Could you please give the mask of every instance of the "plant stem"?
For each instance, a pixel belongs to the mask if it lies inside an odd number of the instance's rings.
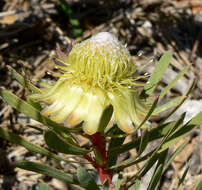
[[[91,140],[95,150],[99,153],[103,162],[103,164],[97,163],[99,162],[95,159],[94,161],[90,156],[86,155],[84,155],[84,158],[90,162],[91,162],[94,167],[95,167],[98,172],[98,174],[103,185],[106,179],[107,181],[108,179],[108,183],[110,187],[113,187],[111,176],[111,170],[106,169],[107,167],[107,158],[106,145],[106,141],[105,137],[101,135],[102,134],[98,132],[93,135],[89,136]]]

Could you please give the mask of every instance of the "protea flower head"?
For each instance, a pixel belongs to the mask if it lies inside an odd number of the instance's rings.
[[[36,100],[47,104],[49,105],[42,110],[42,114],[49,117],[53,120],[60,123],[65,123],[72,126],[75,126],[83,121],[83,129],[85,133],[91,135],[97,132],[103,112],[107,106],[112,105],[113,107],[113,115],[112,120],[117,123],[118,127],[123,131],[127,133],[132,133],[141,122],[140,114],[142,113],[145,108],[141,102],[137,94],[134,81],[138,79],[133,75],[136,70],[136,67],[132,60],[129,52],[126,47],[121,44],[115,36],[107,32],[102,32],[82,42],[75,45],[72,49],[68,49],[67,56],[58,49],[58,57],[54,58],[53,60],[58,67],[62,69],[62,73],[55,84],[45,89],[43,89],[41,94],[35,94],[31,96]]]

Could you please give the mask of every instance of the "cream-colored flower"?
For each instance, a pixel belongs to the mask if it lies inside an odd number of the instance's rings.
[[[64,122],[72,126],[76,125],[83,121],[83,129],[85,133],[91,135],[97,132],[102,115],[107,106],[112,105],[114,110],[113,117],[113,122],[116,122],[120,129],[127,133],[132,133],[141,122],[140,116],[145,108],[141,102],[136,91],[134,81],[137,80],[133,75],[136,70],[136,67],[132,60],[127,48],[120,43],[115,36],[107,32],[102,32],[84,41],[73,46],[72,50],[68,51],[68,55],[63,54],[59,49],[58,52],[58,57],[53,60],[63,72],[57,82],[52,86],[43,90],[42,94],[36,94],[32,95],[32,98],[38,101],[48,104],[48,106],[43,109],[42,114],[49,117],[56,122]]]

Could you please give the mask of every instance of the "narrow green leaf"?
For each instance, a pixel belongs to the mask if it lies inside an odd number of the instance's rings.
[[[121,137],[123,138],[111,138],[109,145],[108,151],[107,162],[108,167],[110,167],[114,165],[114,163],[115,165],[117,160],[118,154],[115,154],[111,155],[111,150],[116,147],[118,148],[119,147],[122,145],[125,139],[125,137]],[[112,128],[112,133],[115,135],[124,134],[119,128],[115,125],[113,129]]]
[[[121,169],[134,165],[146,160],[146,159],[150,158],[150,156],[154,153],[155,149],[151,151],[145,155],[139,158],[138,159],[136,155],[132,157],[130,157],[130,158],[118,163],[110,168],[110,169],[114,169],[121,168]]]
[[[182,185],[184,181],[190,167],[190,160],[189,163],[188,163],[186,168],[182,176],[179,181],[178,185],[177,190],[180,190],[182,187]]]
[[[176,122],[169,122],[165,124],[163,124],[161,125],[156,128],[155,128],[150,131],[149,132],[149,142],[150,142],[157,139],[162,137],[167,134],[168,131],[172,128],[175,123]],[[137,148],[140,143],[141,139],[141,137],[140,137],[136,139],[131,142],[125,144],[119,147],[115,147],[110,151],[109,156],[109,157],[115,154],[120,154],[129,150],[133,148]]]
[[[159,156],[159,155],[155,150],[150,157],[140,169],[132,176],[127,180],[130,181],[131,184],[129,186],[133,185],[137,179],[143,177],[152,167],[156,162],[158,160]]]
[[[64,161],[68,163],[71,163],[72,161],[67,160],[60,157],[55,154],[50,152],[43,148],[32,143],[17,135],[12,133],[5,130],[1,127],[0,128],[0,137],[13,143],[20,145],[24,147],[28,150],[32,152],[38,153],[46,156],[50,158],[52,158],[59,161]]]
[[[145,135],[140,137],[141,139],[139,149],[137,156],[138,156],[144,151],[146,147],[149,142],[149,138],[150,134],[146,131],[145,130]],[[158,98],[159,100],[158,96],[153,103],[150,109],[144,119],[140,125],[136,130],[137,132],[137,129],[141,128],[141,125],[142,127],[147,120],[148,122],[148,120],[152,114],[154,110],[155,109],[158,102]]]
[[[98,130],[99,132],[103,132],[111,119],[113,112],[113,105],[112,107],[111,105],[107,107],[104,111],[101,118]]]
[[[148,144],[149,143],[150,135],[148,131],[145,131],[145,134],[140,137],[141,139],[139,149],[137,156],[142,155],[140,154],[144,151]]]
[[[47,185],[43,183],[40,183],[39,186],[39,190],[54,190],[51,188]]]
[[[39,93],[41,92],[41,90],[35,86],[28,80],[26,79],[14,70],[12,67],[8,66],[8,68],[11,73],[12,77],[16,79],[19,83],[31,90],[32,92]]]
[[[152,167],[156,162],[158,160],[159,154],[156,154],[155,152],[155,154],[151,156],[151,157],[142,168],[142,170],[141,168],[139,173],[138,171],[138,176],[141,177],[143,177]]]
[[[81,184],[76,185],[78,184],[70,184],[69,187],[73,190],[86,190],[79,185]]]
[[[122,181],[123,175],[120,173],[119,172],[118,178],[115,185],[115,190],[121,190]]]
[[[176,83],[187,71],[189,67],[189,65],[187,65],[182,71],[178,73],[176,77],[163,89],[160,94],[159,99],[162,99],[164,96]]]
[[[174,132],[166,141],[162,146],[160,150],[161,151],[162,151],[173,145],[175,143],[181,138],[184,136],[194,128],[200,124],[202,123],[202,111],[199,113],[186,124]]]
[[[163,168],[163,164],[162,164],[158,166],[155,171],[153,175],[149,185],[148,190],[154,190],[156,187],[161,177]]]
[[[161,125],[172,115],[173,115],[184,102],[187,98],[191,91],[194,87],[196,83],[193,79],[193,81],[191,85],[187,91],[184,96],[185,98],[180,101],[182,102],[179,102],[175,108],[163,119],[161,121],[158,125],[160,126]]]
[[[56,169],[41,163],[26,161],[20,161],[16,163],[16,167],[20,167],[19,168],[31,171],[42,174],[55,178],[68,183],[73,184],[78,184],[78,181],[72,177],[72,176],[62,172]]]
[[[67,133],[71,132],[69,131],[74,131],[74,128],[73,130],[70,128],[64,127],[64,126],[53,121],[48,118],[41,115],[39,111],[29,104],[15,95],[11,92],[7,90],[2,90],[0,93],[0,94],[5,101],[14,108],[21,112],[27,116],[49,127],[53,130],[60,131]]]
[[[40,104],[40,103],[33,101],[33,99],[28,96],[26,98],[28,103],[32,106],[39,111],[42,111],[43,108],[42,107]]]
[[[116,166],[110,167],[113,169],[120,167],[125,168],[144,160],[149,156],[155,152],[157,151],[160,152],[168,148],[162,146],[164,146],[164,145],[176,129],[179,128],[183,121],[185,114],[183,114],[179,120],[175,122],[171,122],[160,126],[157,128],[152,129],[149,133],[148,131],[148,136],[142,138],[148,138],[149,140],[146,139],[142,141],[147,141],[151,142],[151,141],[159,138],[164,137],[164,138],[161,142],[157,148],[141,158],[137,160],[137,156],[132,157],[122,162],[115,165]],[[139,137],[132,142],[122,145],[119,149],[117,148],[113,149],[111,154],[109,155],[113,155],[113,154],[118,152],[119,154],[129,150],[132,148],[136,148],[140,145],[141,141],[141,137]]]
[[[188,141],[186,141],[181,145],[177,148],[177,149],[170,157],[166,162],[164,165],[163,170],[163,174],[165,172],[175,158],[184,148],[188,143]]]
[[[163,76],[166,70],[167,69],[172,57],[172,53],[170,52],[166,52],[161,58],[155,67],[155,68],[148,81],[144,87],[143,91],[141,93],[141,97],[146,98],[152,93]]]
[[[150,117],[153,113],[155,109],[158,102],[158,98],[159,100],[158,96],[154,101],[151,107],[145,117],[141,124],[137,127],[136,131],[144,125],[146,121],[148,121]]]
[[[77,170],[77,175],[80,185],[87,190],[99,190],[99,188],[92,176],[86,171],[87,170],[81,167],[80,166]]]
[[[163,169],[167,155],[168,151],[168,149],[166,150],[160,154],[159,155],[158,162],[153,174],[151,179],[147,190],[154,190],[159,182],[161,177],[163,173]]]
[[[94,150],[95,155],[95,159],[99,165],[100,164],[102,167],[104,164],[104,162],[102,156],[98,150]]]
[[[202,188],[202,178],[199,183],[194,187],[194,190],[201,190]]]
[[[65,135],[68,134],[71,136],[70,131],[75,131],[74,129],[68,128],[51,120],[47,117],[42,116],[39,111],[26,102],[16,96],[12,93],[6,90],[2,90],[0,94],[5,101],[14,108],[23,113],[29,117],[37,121],[42,123],[48,127],[48,128],[61,135],[61,137],[63,132]],[[70,143],[68,144],[82,153],[80,154],[85,154],[86,152],[86,150],[81,148],[75,144]]]
[[[163,161],[164,163],[164,160],[159,160],[163,157],[161,156],[165,156],[167,153],[168,152],[160,153],[161,154],[157,153],[158,147],[157,147],[150,157],[144,164],[134,175],[129,178],[129,180],[131,183],[129,186],[133,185],[136,180],[140,177],[140,178],[144,176],[153,166],[156,162],[158,159],[159,161],[159,163],[162,164],[161,162]],[[160,144],[159,147],[161,146]],[[157,166],[158,168],[158,163]],[[163,159],[165,159],[164,157]],[[157,175],[156,177],[158,177]]]
[[[168,148],[170,148],[165,146],[164,146],[169,138],[171,136],[172,136],[173,133],[179,129],[182,125],[183,121],[185,117],[185,114],[187,113],[183,113],[179,119],[175,122],[175,124],[170,130],[163,138],[163,139],[158,147],[156,151],[161,152],[167,149]]]
[[[175,98],[164,104],[158,107],[156,107],[152,114],[155,115],[156,115],[172,107],[177,105],[183,101],[186,97],[187,96],[181,96],[176,98]]]
[[[45,132],[44,137],[46,143],[50,148],[55,150],[55,151],[67,154],[81,155],[86,154],[90,151],[88,150],[84,150],[80,148],[76,148],[69,144],[68,144],[65,142],[60,138],[53,132],[49,130]]]
[[[151,160],[151,163],[153,158],[153,157],[158,156],[157,152],[161,152],[161,149],[160,149],[164,143],[165,143],[168,138],[180,125],[183,121],[185,114],[182,114],[181,118],[177,121],[173,123],[172,123],[171,127],[167,132],[164,136],[163,134],[163,138],[161,142],[154,150],[147,154],[148,157],[149,155],[149,160]],[[130,166],[136,163],[137,162],[136,157],[132,158],[130,158],[112,167],[112,168],[116,168],[121,166],[122,168],[122,169],[126,167]],[[143,168],[150,167],[149,162],[150,161],[147,161],[138,172],[138,173],[142,172],[142,169],[144,174],[145,169]],[[145,158],[144,159],[146,158],[146,155],[141,159]],[[138,145],[140,143],[139,141]]]
[[[147,159],[154,153],[155,149],[153,150],[152,150],[148,153],[141,157],[137,159],[137,156],[136,155],[119,163],[114,166],[111,167],[111,169],[115,169],[120,168],[118,167],[124,168],[134,165],[146,160]],[[171,155],[170,159],[164,164],[163,173],[164,173],[167,168],[178,153],[185,147],[188,142],[183,143],[173,154],[174,155]]]
[[[139,190],[141,182],[138,178],[135,182],[135,184],[132,189],[133,190]]]
[[[103,186],[103,190],[110,190],[109,187],[108,179],[107,178],[104,182]]]
[[[71,24],[72,25],[75,37],[80,37],[82,34],[82,30],[80,26],[79,20],[76,18],[70,5],[64,0],[60,0],[60,4],[63,10],[68,17]]]

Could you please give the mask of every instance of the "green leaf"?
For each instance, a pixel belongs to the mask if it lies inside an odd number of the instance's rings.
[[[20,161],[16,163],[16,167],[20,167],[19,168],[31,171],[42,174],[55,178],[70,184],[78,184],[78,181],[71,176],[66,173],[60,171],[56,169],[41,163],[32,162],[28,161]]]
[[[112,169],[116,168],[121,167],[123,168],[128,167],[132,165],[138,164],[138,163],[143,161],[147,159],[154,153],[155,149],[153,150],[152,150],[148,153],[141,157],[137,159],[137,155],[133,156],[126,160],[110,168],[112,168]],[[165,171],[171,163],[172,161],[182,149],[186,146],[188,142],[184,142],[170,157],[166,163],[164,164],[163,173],[165,172]]]
[[[170,52],[166,52],[161,58],[155,67],[155,68],[148,81],[144,87],[143,91],[142,91],[140,96],[144,98],[146,98],[152,93],[163,76],[166,70],[167,69],[172,57],[172,53]]]
[[[111,119],[113,112],[113,105],[112,107],[111,105],[107,107],[104,111],[102,115],[98,129],[99,132],[103,132]]]
[[[47,117],[42,116],[40,112],[29,104],[16,96],[12,93],[6,90],[2,90],[0,94],[5,101],[14,108],[23,113],[29,117],[37,121],[42,123],[48,127],[50,129],[59,134],[61,135],[59,136],[63,136],[69,134],[71,137],[71,135],[70,131],[75,131],[74,129],[68,128],[51,120]],[[89,151],[86,150],[81,148],[75,144],[69,143],[69,146],[73,146],[71,147],[74,148],[81,152],[81,154],[84,154]],[[64,132],[64,135],[63,134]]]
[[[158,166],[155,171],[153,175],[149,185],[148,190],[154,190],[156,187],[161,177],[163,168],[163,164],[162,164]]]
[[[73,28],[74,34],[76,37],[80,37],[82,34],[82,30],[80,26],[79,20],[76,18],[70,5],[64,0],[60,0],[60,5],[65,13],[68,17],[71,24]]]
[[[148,131],[144,131],[145,134],[140,137],[141,139],[139,149],[137,156],[141,155],[143,151],[144,151],[148,144],[150,139],[150,135]]]
[[[164,96],[176,83],[187,71],[189,67],[189,65],[188,65],[180,72],[179,72],[175,78],[161,91],[159,98],[162,99]]]
[[[26,98],[28,103],[39,111],[42,111],[43,108],[42,107],[40,104],[41,103],[36,102],[31,98],[28,96]]]
[[[135,182],[135,184],[132,189],[133,190],[139,190],[141,182],[138,178]]]
[[[156,148],[152,151],[146,155],[141,158],[137,160],[135,159],[138,157],[132,157],[110,168],[113,168],[122,167],[122,169],[126,167],[128,167],[132,165],[137,163],[137,161],[143,160],[147,158],[147,157],[151,157],[149,158],[151,159],[156,156],[158,151],[161,152],[162,150],[160,149],[164,143],[165,143],[168,138],[180,125],[183,121],[185,114],[182,114],[181,118],[177,121],[173,123],[171,121],[171,124],[169,130],[167,130],[167,132],[162,136],[164,137],[160,144],[159,144],[157,148]],[[147,167],[146,163],[139,171],[143,170],[145,166],[146,167]],[[147,134],[151,135],[151,131]],[[139,145],[140,142],[136,143]],[[154,135],[156,135],[155,133]],[[151,137],[153,137],[152,135]],[[164,148],[163,150],[165,150]],[[152,163],[152,160],[151,161]]]
[[[151,156],[151,157],[146,163],[138,172],[138,176],[141,177],[142,177],[151,169],[158,159],[159,158],[159,154],[155,153]]]
[[[60,138],[53,132],[49,130],[45,132],[44,137],[46,143],[50,148],[55,150],[55,151],[67,154],[81,155],[86,154],[90,151],[89,150],[85,150],[77,147],[78,148],[73,147],[72,145],[68,144],[65,142]]]
[[[109,187],[108,179],[107,178],[104,182],[103,186],[103,190],[110,190]]]
[[[147,159],[152,155],[155,150],[155,149],[151,151],[145,155],[139,158],[138,159],[136,154],[135,156],[128,158],[130,159],[127,159],[119,163],[118,163],[110,168],[111,169],[115,169],[119,168],[121,169],[137,164],[140,162],[141,162]]]
[[[170,156],[170,157],[166,162],[164,165],[163,170],[163,174],[170,165],[175,158],[184,148],[188,143],[188,141],[186,141],[181,145],[179,146],[175,152],[171,155]]]
[[[102,166],[104,165],[104,162],[102,156],[98,150],[94,150],[95,155],[95,159],[98,164]]]
[[[159,154],[154,151],[150,157],[136,173],[127,180],[131,183],[129,186],[133,185],[136,181],[139,178],[143,177],[151,168],[156,162],[158,160]]]
[[[176,105],[177,105],[183,101],[186,97],[187,96],[181,96],[176,98],[175,98],[166,103],[161,106],[155,108],[152,114],[155,115],[156,115]]]
[[[166,151],[162,153],[157,153],[158,147],[157,147],[148,160],[144,164],[134,175],[129,178],[130,183],[131,181],[131,186],[134,182],[132,181],[136,181],[140,176],[140,178],[144,176],[153,166],[156,162],[158,159],[159,161],[157,165],[158,168],[158,164],[162,164],[163,161],[164,163],[165,157],[167,153]],[[158,176],[159,178],[158,174],[156,177],[155,175],[155,180],[156,180]],[[159,147],[161,146],[160,144]]]
[[[163,139],[158,147],[156,151],[161,152],[167,149],[168,148],[170,147],[163,147],[166,143],[169,138],[176,130],[180,128],[182,124],[185,117],[185,113],[183,113],[179,119],[175,122],[175,124],[163,138]]]
[[[0,94],[5,101],[14,108],[21,112],[27,116],[41,123],[42,123],[47,126],[51,129],[59,132],[60,131],[67,133],[68,133],[71,131],[75,131],[70,128],[64,127],[64,126],[53,121],[48,118],[41,115],[39,111],[29,104],[15,95],[11,92],[7,90],[2,90],[0,93]]]
[[[51,188],[47,185],[43,183],[40,183],[39,186],[39,190],[54,190]]]
[[[194,190],[201,190],[202,188],[202,178],[199,183],[194,187]]]
[[[26,78],[22,76],[13,69],[12,67],[8,66],[8,68],[11,73],[12,77],[16,79],[19,83],[31,90],[32,92],[39,93],[41,92],[41,90],[32,84],[29,80],[25,79]]]
[[[77,170],[77,175],[80,185],[87,190],[99,190],[99,188],[92,176],[86,171],[87,170],[81,167],[80,166]]]
[[[115,185],[115,190],[121,190],[122,181],[123,175],[120,173],[119,172],[118,178]]]
[[[151,179],[147,190],[154,190],[159,182],[161,177],[163,173],[163,169],[165,162],[168,151],[169,150],[166,150],[160,154],[159,157],[158,162],[153,174]]]
[[[110,167],[114,165],[115,163],[116,165],[117,158],[119,154],[115,154],[111,155],[111,150],[116,147],[118,148],[119,147],[122,145],[125,139],[125,137],[121,137],[123,138],[111,138],[109,145],[108,151],[107,162],[108,167]],[[118,125],[116,125],[110,130],[112,130],[111,132],[115,135],[125,134],[116,126]]]
[[[202,111],[199,113],[186,124],[174,132],[166,141],[162,146],[160,150],[161,151],[162,151],[168,148],[178,141],[178,140],[184,136],[194,128],[200,124],[202,123]]]
[[[144,119],[141,123],[137,128],[136,131],[144,125],[146,121],[148,121],[150,117],[153,113],[155,109],[158,102],[158,98],[159,100],[158,96],[154,101],[151,107],[146,115]]]
[[[138,146],[139,150],[137,156],[141,155],[141,154],[145,149],[147,146],[149,142],[149,138],[150,134],[149,135],[148,131],[144,130],[146,131],[144,131],[145,135],[143,135],[140,137],[141,139],[139,147]],[[144,119],[140,125],[136,130],[140,128],[142,127],[140,126],[143,126],[145,122],[149,119],[153,112],[157,104],[159,98],[157,97],[153,103],[150,109]]]
[[[182,176],[179,181],[178,185],[177,190],[180,190],[182,187],[183,181],[184,181],[190,167],[190,161],[187,165],[187,166]]]
[[[59,161],[64,161],[68,163],[71,163],[72,161],[67,160],[60,157],[55,154],[50,152],[43,148],[32,143],[17,135],[12,133],[5,130],[1,127],[0,128],[0,137],[2,137],[4,139],[16,144],[20,145],[24,147],[28,150],[32,152],[38,153],[46,156],[50,158],[52,158]]]
[[[168,134],[168,133],[171,129],[181,126],[179,125],[175,125],[178,123],[174,122],[170,122],[165,124],[164,124],[157,127],[148,132],[147,136],[143,137],[143,138],[142,141],[150,142],[159,138],[163,137]],[[120,154],[129,150],[133,148],[137,148],[140,144],[141,143],[141,139],[142,137],[140,137],[130,142],[125,144],[120,147],[115,148],[111,150],[110,155],[110,156],[116,154]],[[144,139],[144,138],[148,138],[149,139]],[[182,117],[181,119],[183,119]]]
[[[150,142],[157,139],[162,137],[166,135],[168,131],[172,128],[175,123],[176,122],[169,122],[165,124],[163,124],[161,125],[156,128],[155,128],[150,131],[149,131],[148,135],[149,135],[149,139],[148,141]],[[133,148],[137,148],[139,146],[141,139],[141,137],[140,137],[136,139],[131,142],[125,144],[119,147],[116,147],[111,150],[109,154],[109,156],[111,156],[115,154],[120,154],[129,150]],[[144,137],[148,138],[148,136],[146,136]]]
[[[187,91],[184,96],[185,98],[180,101],[182,102],[179,102],[175,108],[163,119],[162,119],[158,125],[162,125],[169,117],[175,113],[178,108],[182,105],[187,98],[191,91],[194,87],[196,83],[197,82],[193,80],[193,81],[191,85]]]

